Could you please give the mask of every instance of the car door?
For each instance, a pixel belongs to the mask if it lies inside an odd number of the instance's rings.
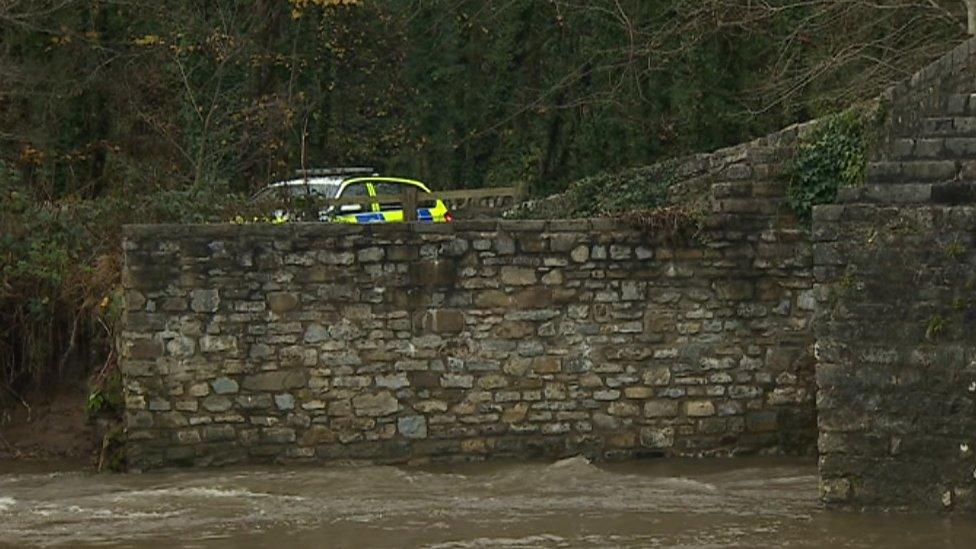
[[[383,215],[372,210],[375,205],[343,204],[336,207],[337,213],[334,219],[336,222],[349,223],[370,223],[383,222]],[[338,197],[364,197],[373,196],[371,186],[365,181],[352,181],[342,187],[339,193]]]
[[[419,192],[430,192],[425,188],[419,185],[403,181],[373,180],[371,183],[373,196],[402,196],[408,186],[416,187]],[[400,222],[404,221],[403,204],[400,200],[392,202],[380,202],[373,205],[374,211],[381,213],[387,222]],[[438,201],[426,200],[420,200],[417,205],[417,221],[422,222],[430,222],[435,221],[435,211],[438,205]]]

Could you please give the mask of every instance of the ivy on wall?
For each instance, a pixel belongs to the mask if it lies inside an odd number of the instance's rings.
[[[809,223],[814,205],[829,204],[836,201],[839,188],[843,186],[857,186],[863,184],[866,170],[868,146],[868,129],[874,110],[851,109],[844,112],[824,119],[807,139],[800,144],[793,162],[787,172],[788,182],[787,201],[802,223]]]

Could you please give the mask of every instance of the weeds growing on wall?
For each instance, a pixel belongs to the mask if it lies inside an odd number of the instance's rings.
[[[799,145],[795,159],[788,173],[787,201],[802,223],[810,223],[813,207],[817,205],[835,203],[840,187],[861,185],[865,177],[869,137],[868,129],[877,115],[875,110],[852,109],[827,118],[816,128],[811,136]]]

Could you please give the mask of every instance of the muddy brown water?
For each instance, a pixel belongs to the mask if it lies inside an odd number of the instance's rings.
[[[824,511],[818,504],[816,468],[810,461],[770,459],[702,460],[665,460],[593,465],[580,457],[553,463],[495,463],[417,468],[381,467],[257,468],[123,475],[97,475],[85,472],[0,463],[0,546],[149,547],[287,547],[291,548],[364,547],[488,548],[501,547],[888,547],[976,547],[976,519],[927,516],[864,515]]]

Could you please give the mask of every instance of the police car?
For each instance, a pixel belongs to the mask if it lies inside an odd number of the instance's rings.
[[[302,199],[383,196],[401,196],[407,187],[413,187],[422,193],[431,193],[430,189],[422,182],[410,179],[380,176],[371,168],[330,168],[328,169],[306,170],[299,173],[302,177],[272,184],[254,196],[255,201],[269,200],[298,201]],[[347,204],[329,207],[319,211],[319,221],[346,223],[375,223],[402,222],[404,218],[402,202],[373,202],[365,205]],[[441,200],[419,200],[416,220],[429,223],[453,221],[453,217]],[[290,212],[280,208],[274,212],[274,219],[280,223],[296,216]]]

